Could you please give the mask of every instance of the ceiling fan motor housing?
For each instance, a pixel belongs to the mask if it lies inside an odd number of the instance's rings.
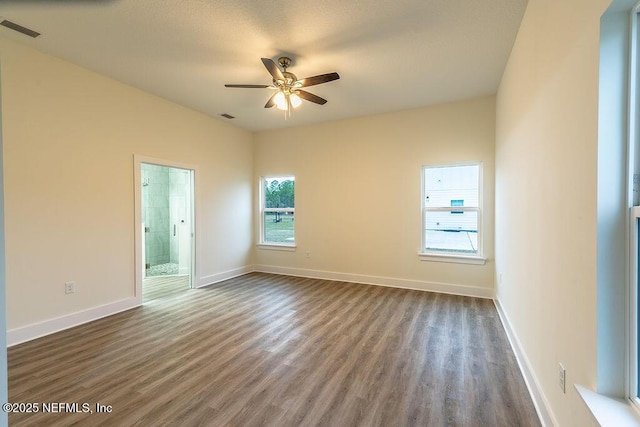
[[[285,71],[282,73],[285,78],[281,85],[279,85],[274,81],[278,86],[284,87],[288,88],[293,86],[298,80],[296,76],[292,73]]]

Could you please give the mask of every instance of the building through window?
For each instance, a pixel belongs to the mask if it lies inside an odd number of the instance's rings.
[[[423,167],[423,244],[422,253],[427,254],[444,254],[481,256],[481,187],[481,163],[473,163],[427,166]]]

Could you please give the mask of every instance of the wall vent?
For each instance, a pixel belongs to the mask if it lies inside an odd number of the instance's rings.
[[[35,38],[41,35],[41,34],[35,31],[28,28],[22,26],[11,21],[4,19],[0,22],[0,25],[13,30],[21,33],[30,37]]]
[[[228,119],[234,119],[235,117],[226,113],[224,113],[222,114],[219,115]]]

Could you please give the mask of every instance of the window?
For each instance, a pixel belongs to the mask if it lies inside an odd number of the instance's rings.
[[[464,200],[458,199],[460,200],[451,200],[451,204],[450,205],[451,207],[464,206]],[[451,211],[451,214],[462,214],[465,212],[461,211]]]
[[[423,231],[421,256],[426,257],[441,257],[482,260],[481,221],[481,180],[482,176],[481,162],[460,164],[423,166]]]
[[[261,232],[260,243],[269,245],[290,246],[295,246],[294,222],[295,216],[295,178],[292,176],[284,176],[280,177],[262,177],[261,182]]]

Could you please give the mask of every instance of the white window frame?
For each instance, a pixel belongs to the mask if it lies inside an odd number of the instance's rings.
[[[639,358],[638,345],[638,322],[639,318],[638,295],[639,278],[638,247],[639,241],[638,237],[640,217],[640,208],[637,200],[634,196],[634,176],[640,174],[640,170],[636,170],[635,157],[640,146],[640,142],[638,138],[638,128],[640,124],[636,117],[639,96],[638,81],[640,75],[638,67],[640,28],[640,2],[634,6],[631,14],[629,64],[628,142],[627,147],[627,202],[628,232],[627,283],[628,305],[626,309],[627,327],[627,367],[626,371],[627,398],[636,410],[640,412],[640,401],[638,389]],[[637,184],[636,191],[640,188]]]
[[[628,345],[627,390],[627,398],[632,403],[636,410],[640,411],[640,399],[638,396],[638,338],[638,306],[637,302],[638,294],[638,245],[640,242],[638,238],[640,215],[640,207],[636,206],[630,209],[629,259],[630,268],[628,274],[629,278],[628,282],[629,306],[627,310],[628,337],[627,341]]]
[[[290,178],[294,181],[294,200],[296,191],[295,180],[295,175],[291,174],[274,174],[261,176],[259,182],[259,214],[260,218],[259,223],[259,242],[257,246],[262,249],[266,249],[286,251],[294,251],[296,247],[295,228],[295,222],[294,225],[294,242],[292,243],[269,242],[265,241],[265,225],[264,223],[265,213],[271,212],[290,213],[294,214],[295,219],[295,208],[266,208],[265,193],[265,182],[275,179]]]
[[[486,260],[483,255],[483,161],[473,161],[471,162],[462,162],[439,164],[431,164],[423,165],[421,169],[421,247],[418,255],[421,260],[426,261],[445,262],[484,265]],[[426,224],[426,216],[427,212],[450,212],[453,210],[460,212],[476,212],[478,225],[478,254],[466,254],[451,252],[437,251],[430,251],[426,250],[425,234]],[[447,207],[426,207],[426,201],[425,174],[428,169],[441,168],[461,167],[462,166],[479,166],[478,187],[478,207],[465,206]]]

